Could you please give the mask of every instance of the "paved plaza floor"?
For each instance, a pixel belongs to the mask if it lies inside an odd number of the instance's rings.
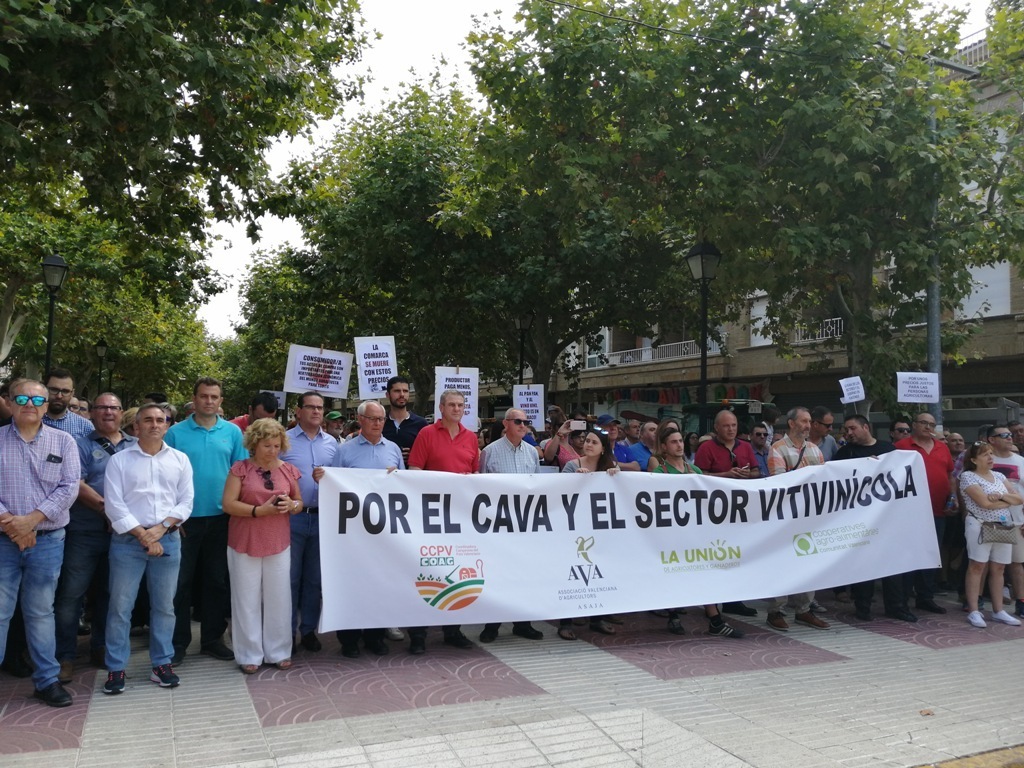
[[[831,602],[831,593],[819,593],[832,629],[824,631],[797,625],[784,634],[764,626],[764,605],[755,601],[759,616],[731,623],[748,633],[740,640],[709,637],[702,609],[691,609],[683,618],[687,634],[681,637],[665,632],[666,620],[647,613],[628,615],[613,637],[576,626],[577,642],[559,640],[555,623],[534,622],[546,637],[538,642],[513,637],[507,624],[496,642],[461,651],[443,646],[439,630],[430,630],[426,655],[409,656],[406,642],[392,642],[390,655],[343,659],[333,633],[322,635],[323,651],[297,653],[289,671],[268,667],[247,678],[231,663],[191,654],[178,669],[182,686],[166,691],[149,682],[145,638],[136,638],[125,694],[103,696],[104,672],[84,664],[76,667],[73,707],[55,711],[31,699],[32,683],[0,674],[0,766],[91,767],[144,766],[268,768],[272,766],[519,767],[550,765],[797,768],[930,765],[1024,743],[1024,629],[994,624],[983,630],[969,627],[958,603],[940,600],[950,611],[944,616],[920,612],[917,625],[878,617],[868,624],[854,619],[851,605]],[[465,626],[466,634],[475,641],[482,627]]]

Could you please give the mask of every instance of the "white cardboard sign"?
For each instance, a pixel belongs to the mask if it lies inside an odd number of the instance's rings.
[[[530,420],[535,428],[539,431],[543,430],[544,408],[544,386],[537,384],[529,385],[513,385],[513,407],[524,412],[526,418]]]
[[[462,393],[465,399],[465,408],[462,422],[463,426],[476,433],[478,427],[478,415],[479,369],[463,367],[435,367],[435,419],[440,421],[440,398],[442,393],[447,390],[456,390]]]
[[[354,337],[355,358],[358,368],[359,394],[360,400],[379,399],[385,396],[387,381],[398,373],[396,348],[394,336],[376,336],[372,337]]]
[[[314,391],[326,396],[344,398],[348,396],[349,380],[353,362],[353,354],[338,351],[298,345],[294,344],[290,346],[284,385],[285,391],[295,393]]]
[[[839,401],[843,404],[848,404],[862,401],[866,399],[864,386],[860,376],[855,376],[847,378],[840,379],[839,384],[842,390],[843,394]]]
[[[938,403],[940,399],[938,374],[926,372],[897,372],[897,401],[903,403]]]

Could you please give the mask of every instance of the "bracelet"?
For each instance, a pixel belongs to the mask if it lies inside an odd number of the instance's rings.
[[[256,505],[253,505],[251,514],[253,518],[257,517],[256,513],[257,507]]]

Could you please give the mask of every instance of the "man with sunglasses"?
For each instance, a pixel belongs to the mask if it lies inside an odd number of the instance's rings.
[[[0,659],[5,654],[9,623],[20,595],[29,653],[33,663],[34,696],[50,706],[65,707],[72,703],[71,697],[58,680],[60,666],[56,659],[54,599],[63,557],[65,528],[69,521],[69,509],[78,494],[80,467],[77,447],[72,436],[42,423],[48,398],[46,388],[41,382],[23,379],[10,385],[13,424],[0,428],[0,599]]]
[[[952,478],[954,470],[954,462],[947,446],[943,441],[936,439],[935,432],[937,424],[935,417],[924,411],[913,418],[911,436],[896,440],[895,449],[915,451],[921,456],[924,463],[934,522],[932,535],[936,536],[938,545],[943,541],[947,516],[947,504],[951,501]],[[939,614],[947,613],[946,609],[934,601],[938,569],[923,569],[913,573],[912,578],[916,599],[915,605],[918,609]]]
[[[898,441],[910,435],[912,431],[908,419],[897,418],[890,423],[889,427],[890,441],[894,444]]]
[[[74,438],[86,437],[92,432],[93,426],[89,420],[83,417],[74,409],[70,407],[74,397],[75,385],[71,372],[64,368],[52,367],[46,382],[46,387],[49,399],[47,410],[43,418],[43,424],[68,433]]]
[[[1024,458],[1013,451],[1013,435],[1008,425],[996,424],[987,429],[987,442],[992,446],[995,459],[992,470],[1003,475],[1011,484],[1015,484],[1019,493],[1024,494]],[[1010,564],[1006,569],[1011,579],[1016,615],[1024,617],[1024,560],[1024,540],[1018,536],[1018,541],[1013,545]],[[1007,509],[1011,520],[1019,525],[1024,524],[1024,510],[1018,506]]]
[[[751,431],[751,437],[750,441],[761,476],[767,477],[769,473],[767,462],[770,448],[768,443],[769,435],[768,429],[764,423],[756,423]]]

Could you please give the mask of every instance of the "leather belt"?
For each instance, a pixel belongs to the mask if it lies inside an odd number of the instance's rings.
[[[306,514],[319,514],[319,507],[307,507],[309,506],[303,508],[303,512]]]

